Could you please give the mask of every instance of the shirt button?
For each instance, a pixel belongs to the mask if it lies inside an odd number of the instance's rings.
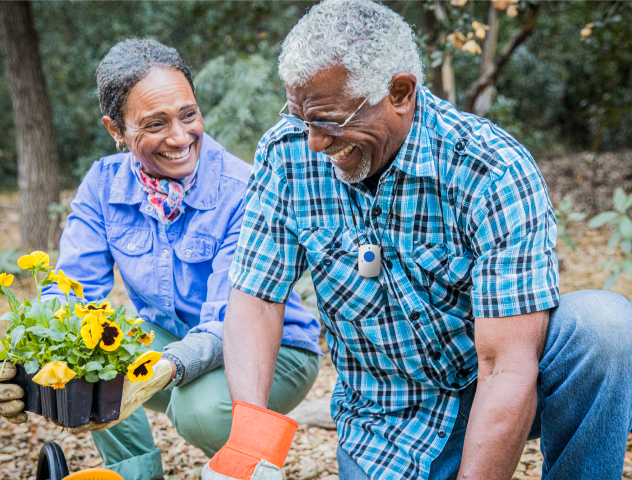
[[[446,432],[444,431],[440,431],[439,430],[438,435],[440,438],[444,438],[446,436]]]
[[[464,150],[465,148],[465,144],[466,144],[464,140],[460,140],[455,146],[455,149],[460,152]]]
[[[136,246],[134,243],[130,243],[127,245],[127,249],[131,251],[135,250]]]
[[[440,359],[442,355],[440,351],[436,350],[432,350],[430,353],[431,358],[436,361],[440,360]]]
[[[457,377],[461,379],[467,378],[468,374],[469,376],[470,370],[468,369],[462,369],[457,372]]]
[[[167,258],[169,255],[169,254],[168,250],[163,250],[162,252],[162,256],[163,258]]]
[[[184,251],[185,258],[186,257],[188,258],[191,257],[192,253],[192,251],[188,249]]]
[[[382,210],[380,206],[377,206],[372,209],[372,216],[374,217],[378,217],[382,212]]]
[[[154,209],[155,208],[151,205],[146,205],[145,210],[148,213],[152,212]]]
[[[332,260],[329,258],[325,258],[323,262],[324,265],[328,267],[332,265]]]
[[[419,319],[420,315],[421,314],[417,311],[412,311],[410,315],[410,320],[414,321],[418,319]]]
[[[168,300],[164,300],[163,303],[163,305],[168,306],[172,305],[170,304],[172,303]]]
[[[385,263],[388,269],[391,269],[393,266],[392,262],[386,258]]]

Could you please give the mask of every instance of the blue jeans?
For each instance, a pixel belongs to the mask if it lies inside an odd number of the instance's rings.
[[[530,439],[541,437],[540,447],[544,458],[542,478],[548,480],[621,480],[627,437],[632,427],[632,304],[620,295],[606,291],[579,291],[561,296],[560,306],[552,310],[544,354],[539,366],[537,413],[529,435]],[[459,414],[444,450],[432,463],[429,480],[456,480],[460,464],[465,434],[476,387],[475,383],[461,391]],[[348,454],[338,446],[339,480],[365,480],[369,478]]]

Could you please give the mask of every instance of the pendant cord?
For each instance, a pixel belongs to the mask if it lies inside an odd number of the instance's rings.
[[[396,176],[395,183],[393,189],[393,195],[391,196],[391,200],[387,217],[382,232],[379,242],[380,251],[382,251],[382,241],[386,230],[389,224],[391,218],[393,205],[397,187],[399,182],[400,171],[398,169]],[[356,219],[350,197],[348,194],[348,199],[351,212],[356,235],[356,239],[358,246],[358,250],[360,249],[360,245],[358,233],[358,229]],[[381,184],[376,196],[378,199],[381,188]]]

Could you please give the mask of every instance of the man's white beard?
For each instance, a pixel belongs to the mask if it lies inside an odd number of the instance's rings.
[[[337,178],[344,183],[351,184],[359,183],[360,182],[367,178],[371,168],[371,164],[366,153],[362,150],[362,159],[360,163],[355,171],[349,173],[342,170],[333,164],[335,173]]]

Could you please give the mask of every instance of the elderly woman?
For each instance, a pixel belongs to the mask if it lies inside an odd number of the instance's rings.
[[[203,119],[196,102],[191,74],[176,51],[152,40],[129,39],[114,46],[97,69],[98,96],[104,123],[120,153],[102,158],[92,166],[79,188],[62,237],[57,267],[83,284],[86,300],[97,300],[107,296],[114,284],[114,264],[118,266],[128,294],[148,330],[156,332],[152,347],[162,353],[171,368],[166,387],[143,404],[146,408],[167,413],[179,434],[210,457],[227,441],[231,425],[231,403],[222,362],[222,325],[231,289],[227,276],[242,223],[245,192],[251,166],[232,155],[203,131]],[[301,304],[300,298],[294,291],[286,308],[281,351],[278,357],[269,408],[286,414],[304,398],[316,378],[320,366],[319,323]],[[119,473],[127,480],[150,480],[164,477],[159,449],[155,447],[145,410],[141,407],[124,421],[104,431],[91,433],[106,467]],[[56,294],[51,287],[44,294]]]

